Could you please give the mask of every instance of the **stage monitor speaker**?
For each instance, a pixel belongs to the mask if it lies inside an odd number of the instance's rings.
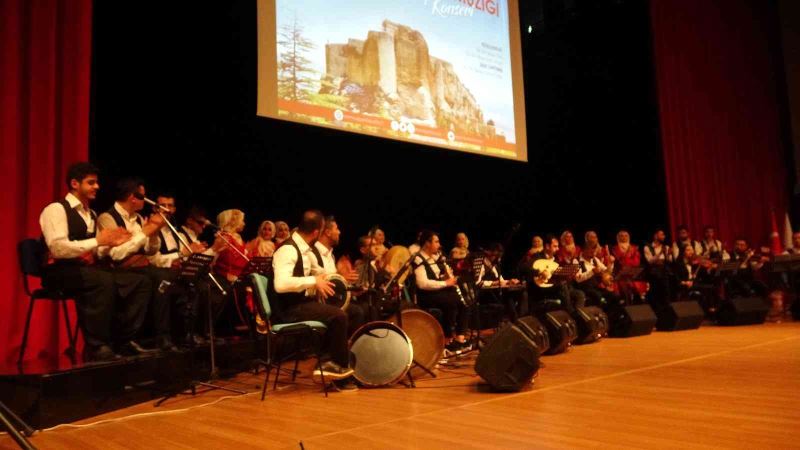
[[[574,344],[588,344],[599,340],[607,334],[609,326],[608,317],[604,311],[598,307],[592,306],[579,308],[578,307],[573,317],[576,321],[578,334]]]
[[[539,361],[540,353],[535,343],[518,327],[514,325],[509,325],[501,328],[481,351],[476,359],[475,368],[476,373],[488,383],[497,391],[518,391],[531,382],[540,365]]]
[[[651,334],[657,322],[657,318],[650,305],[646,304],[626,306],[618,309],[609,315],[610,325],[609,332],[609,336],[616,337],[631,337]]]
[[[550,347],[549,335],[547,329],[539,320],[532,316],[525,316],[518,319],[515,323],[537,346],[541,354],[542,353],[547,352]]]
[[[704,318],[704,312],[698,301],[678,301],[670,304],[656,313],[657,317],[656,329],[662,331],[672,331],[694,329],[699,328]]]
[[[769,307],[764,299],[760,297],[736,297],[738,298],[727,299],[721,304],[717,312],[717,320],[718,324],[727,326],[738,325],[760,324],[764,322],[769,311]]]
[[[543,313],[539,318],[548,330],[550,347],[545,354],[550,355],[566,352],[577,336],[577,326],[573,318],[565,310],[556,310]]]

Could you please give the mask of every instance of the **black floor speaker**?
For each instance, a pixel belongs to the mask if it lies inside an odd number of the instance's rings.
[[[545,326],[548,330],[550,347],[544,354],[551,355],[565,352],[577,337],[577,326],[570,314],[563,310],[556,310],[542,313],[539,319]]]
[[[529,384],[539,368],[539,361],[540,353],[535,343],[517,325],[507,325],[500,329],[480,352],[476,360],[475,367],[476,373],[488,383],[495,391],[517,391]]]
[[[540,353],[544,353],[548,351],[550,347],[549,335],[547,329],[539,320],[532,316],[525,316],[518,319],[515,324],[532,340],[533,340],[540,352]]]
[[[678,301],[670,304],[656,313],[657,318],[656,329],[660,331],[672,331],[694,329],[699,328],[704,318],[704,312],[698,301]]]
[[[724,325],[728,326],[739,325],[759,324],[764,323],[769,310],[769,307],[764,299],[760,297],[736,297],[738,298],[727,299],[721,304],[717,312],[717,321],[719,325]]]
[[[576,344],[588,344],[599,340],[608,334],[609,322],[608,317],[604,311],[598,307],[591,306],[587,307],[577,308],[573,316],[577,326],[577,337],[574,342]]]
[[[626,306],[609,312],[609,336],[616,337],[630,337],[651,334],[657,322],[657,318],[650,305],[646,304]]]

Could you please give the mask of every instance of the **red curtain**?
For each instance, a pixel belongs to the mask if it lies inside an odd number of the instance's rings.
[[[788,202],[787,169],[785,153],[780,134],[778,91],[779,86],[771,40],[773,31],[778,25],[770,2],[759,0],[651,0],[654,55],[669,214],[672,231],[681,223],[689,225],[696,237],[704,224],[716,225],[722,240],[730,240],[741,234],[754,243],[764,243],[771,229],[770,212],[774,209],[780,224]]]
[[[2,0],[0,4],[0,138],[1,153],[0,168],[4,185],[3,212],[0,216],[0,329],[0,362],[16,362],[28,303],[23,291],[16,250],[16,243],[23,238],[41,236],[37,218],[44,206],[66,193],[65,172],[68,165],[88,157],[92,0]],[[35,309],[25,360],[55,356],[66,347],[66,333],[64,323],[56,306],[41,301]],[[75,319],[74,308],[70,316]]]

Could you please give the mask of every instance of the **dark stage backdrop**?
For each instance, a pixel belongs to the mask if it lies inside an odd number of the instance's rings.
[[[263,219],[284,219],[293,225],[304,208],[314,207],[337,216],[348,247],[374,224],[382,225],[391,241],[408,245],[420,227],[432,227],[442,232],[448,247],[457,231],[466,230],[473,243],[502,238],[514,222],[522,224],[513,250],[524,251],[533,232],[559,232],[567,226],[581,233],[588,228],[599,229],[607,239],[621,226],[632,228],[635,239],[643,239],[653,226],[666,223],[653,79],[647,2],[641,0],[590,2],[598,6],[573,14],[549,13],[546,32],[523,36],[530,164],[516,163],[310,127],[256,117],[256,6],[253,0],[206,4],[191,2],[162,2],[156,9],[152,4],[97,2],[94,33],[93,109],[91,155],[105,170],[106,195],[115,177],[128,173],[145,177],[150,192],[167,189],[176,193],[179,208],[198,202],[214,214],[225,208],[239,207],[246,212],[248,238]],[[525,0],[521,4],[522,30],[534,14]],[[99,203],[108,208],[109,196]]]

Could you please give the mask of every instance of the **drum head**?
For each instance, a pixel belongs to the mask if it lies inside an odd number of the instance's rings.
[[[328,274],[325,279],[334,285],[334,295],[326,299],[326,303],[330,305],[335,306],[342,309],[346,309],[349,304],[350,298],[350,291],[349,293],[346,280],[340,274]]]
[[[409,337],[413,346],[414,352],[414,358],[417,363],[429,370],[433,371],[442,356],[445,345],[445,338],[441,325],[435,317],[425,311],[418,309],[407,309],[402,311],[402,329]],[[412,376],[417,377],[428,375],[425,371],[415,367],[412,371]],[[397,323],[397,315],[392,317],[391,322]]]
[[[401,246],[394,246],[386,252],[382,258],[382,268],[392,276],[394,276],[400,269],[410,258],[410,253],[407,247]],[[402,285],[410,272],[406,271],[398,280],[398,283]]]
[[[413,350],[408,336],[397,326],[388,322],[370,322],[358,329],[353,335],[350,341],[350,350],[354,359],[353,366],[354,376],[358,381],[367,386],[385,386],[401,380],[407,373],[413,361]]]

